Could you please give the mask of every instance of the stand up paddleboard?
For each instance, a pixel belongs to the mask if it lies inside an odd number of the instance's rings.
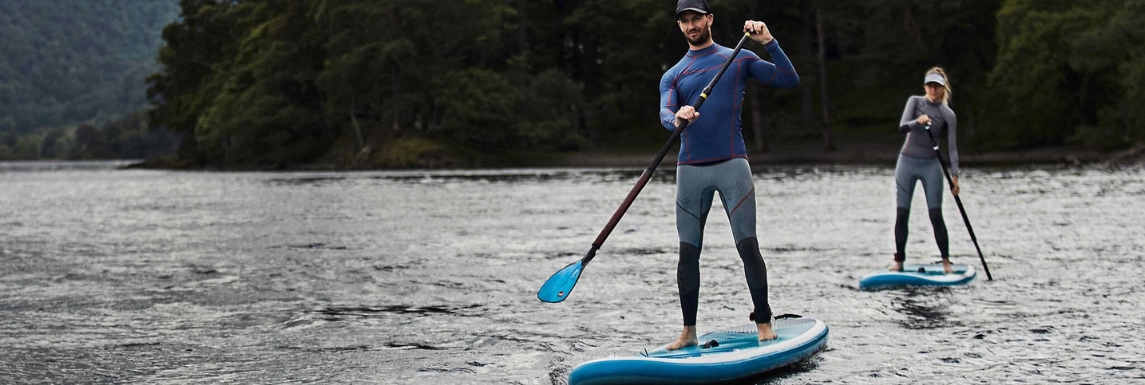
[[[974,280],[976,276],[976,271],[972,266],[963,264],[952,264],[953,274],[945,274],[941,263],[933,264],[905,264],[902,272],[895,272],[887,270],[877,271],[860,279],[860,289],[865,290],[897,286],[945,286],[964,285]]]
[[[823,321],[807,318],[785,318],[773,320],[772,326],[779,338],[769,341],[758,341],[756,324],[750,324],[727,330],[705,334],[698,339],[701,345],[668,352],[662,348],[633,357],[611,357],[589,361],[575,367],[569,377],[569,385],[610,384],[702,384],[742,379],[796,363],[807,358],[822,349],[826,344],[828,337],[828,327]]]

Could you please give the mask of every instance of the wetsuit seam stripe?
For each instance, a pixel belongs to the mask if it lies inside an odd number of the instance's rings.
[[[740,86],[740,80],[743,69],[743,67],[737,59],[736,68],[736,73],[735,84],[731,91],[733,94],[731,95],[732,99],[733,107],[731,119],[729,119],[728,135],[729,153],[736,154],[736,147],[735,149],[736,142],[735,137],[736,117],[738,112],[740,112],[740,107],[735,103],[736,99],[735,90],[738,90]]]
[[[740,158],[746,158],[746,154],[734,154],[736,155],[718,157],[703,159],[699,159],[689,160],[685,162],[678,162],[678,165],[688,165],[698,163],[711,162]]]
[[[700,220],[700,217],[692,213],[688,210],[679,204],[679,202],[676,202],[676,206],[681,210],[689,215],[698,220]]]
[[[740,207],[748,198],[753,196],[755,190],[754,185],[751,190],[745,195],[729,213],[729,217],[737,211]]]

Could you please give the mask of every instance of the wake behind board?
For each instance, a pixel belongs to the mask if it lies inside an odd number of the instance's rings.
[[[887,270],[877,271],[860,279],[860,289],[866,290],[897,286],[945,286],[964,285],[974,280],[976,276],[976,271],[972,266],[963,264],[952,264],[953,274],[945,274],[941,263],[933,264],[904,264],[902,272],[895,272]]]
[[[756,324],[750,324],[727,330],[705,334],[699,337],[700,345],[673,351],[666,351],[663,347],[639,356],[602,358],[583,363],[574,368],[569,377],[569,385],[620,384],[698,384],[728,381],[746,378],[795,363],[807,358],[820,350],[826,345],[829,329],[823,321],[807,318],[773,319],[772,326],[778,337],[775,341],[758,341]]]

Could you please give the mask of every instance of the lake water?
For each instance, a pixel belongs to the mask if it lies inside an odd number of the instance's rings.
[[[249,173],[116,170],[122,163],[0,163],[0,383],[234,383],[563,384],[575,364],[610,355],[629,355],[670,342],[680,331],[675,282],[674,172],[662,169],[643,191],[564,303],[538,302],[536,291],[549,275],[581,257],[637,179],[640,169],[549,169],[450,171]],[[1145,309],[1145,220],[1145,166],[963,168],[962,197],[994,280],[987,281],[954,201],[948,195],[944,209],[954,261],[979,267],[979,279],[964,287],[859,291],[858,279],[889,262],[894,249],[893,168],[888,166],[768,166],[755,169],[760,245],[768,266],[772,309],[824,320],[832,330],[827,349],[799,365],[752,380],[764,384],[843,383],[1145,383]],[[718,200],[706,229],[699,320],[700,333],[746,323],[750,301],[727,221]],[[920,190],[910,220],[909,261],[930,262],[938,258]]]

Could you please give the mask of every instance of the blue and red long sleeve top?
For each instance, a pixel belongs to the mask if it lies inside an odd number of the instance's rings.
[[[754,78],[766,85],[779,88],[790,88],[798,85],[799,77],[790,61],[779,46],[776,39],[764,46],[776,63],[767,62],[751,51],[742,49],[719,81],[715,86],[699,111],[700,117],[689,125],[681,136],[681,145],[678,160],[678,165],[707,163],[736,158],[746,158],[747,154],[741,128],[741,113],[747,79]],[[675,129],[675,114],[682,105],[692,105],[697,102],[703,90],[731,54],[733,49],[714,44],[707,48],[689,51],[684,58],[663,75],[660,85],[660,121],[670,131]]]

